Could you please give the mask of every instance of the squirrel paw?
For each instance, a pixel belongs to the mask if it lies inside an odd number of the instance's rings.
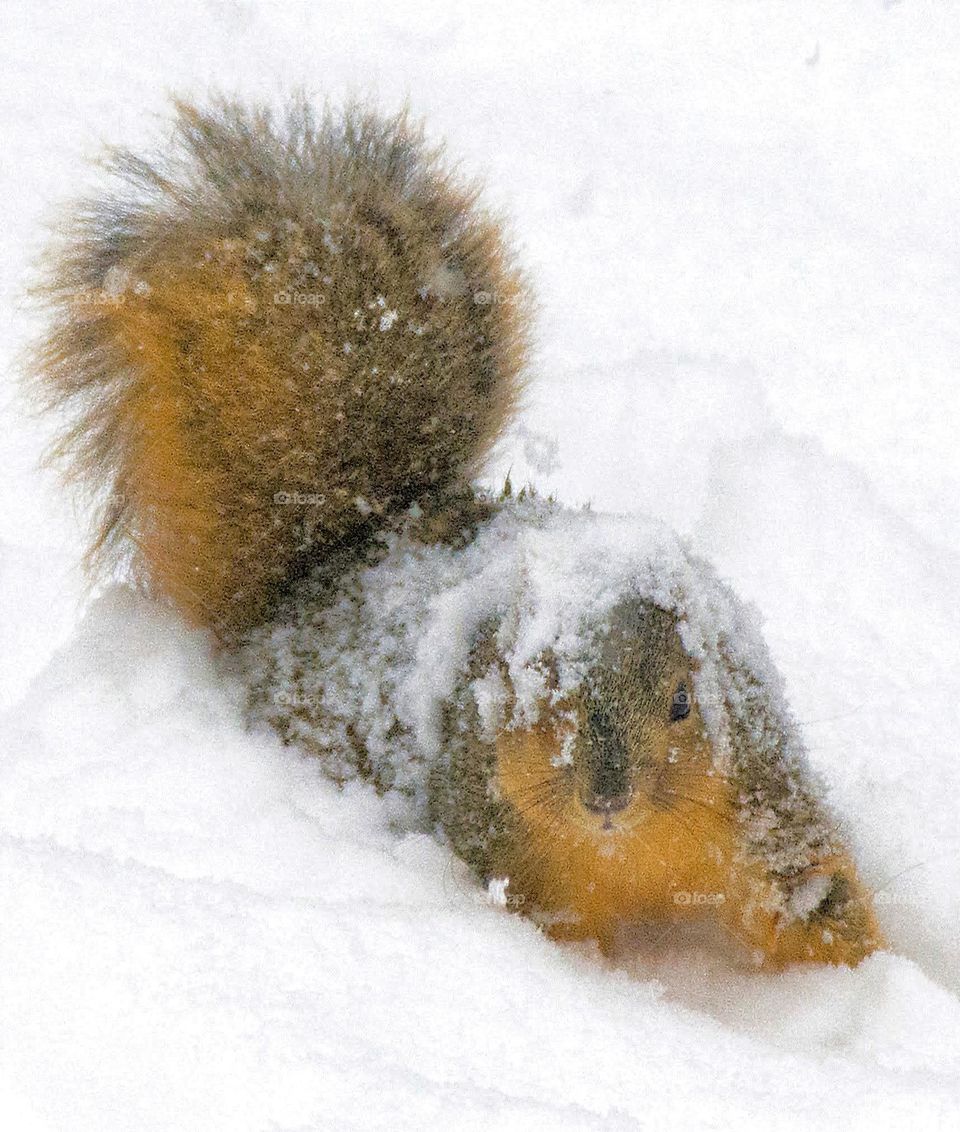
[[[814,963],[855,966],[873,952],[885,946],[869,893],[859,880],[850,860],[834,857],[807,870],[792,882],[786,911],[753,906],[732,929],[735,935],[756,953],[761,965],[777,969],[795,963]],[[767,887],[781,889],[781,883],[771,878]]]

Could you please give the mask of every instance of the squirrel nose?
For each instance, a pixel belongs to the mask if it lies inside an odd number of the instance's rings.
[[[611,712],[600,701],[594,701],[590,706],[587,717],[587,739],[585,755],[584,805],[593,812],[611,814],[623,809],[629,800],[630,794],[629,760],[625,740]]]
[[[583,798],[583,804],[586,809],[593,813],[608,815],[620,812],[628,805],[631,796],[629,791],[616,794],[599,794],[591,792]]]

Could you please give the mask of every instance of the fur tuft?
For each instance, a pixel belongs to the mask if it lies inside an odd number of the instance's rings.
[[[530,299],[497,220],[477,207],[477,188],[458,179],[405,112],[387,118],[359,105],[317,113],[300,97],[278,118],[268,109],[219,100],[204,108],[178,101],[170,149],[150,158],[115,149],[107,159],[116,191],[81,206],[51,259],[42,295],[52,309],[51,327],[31,366],[47,407],[64,411],[71,422],[53,451],[98,506],[98,533],[89,559],[101,571],[125,559],[147,590],[171,602],[190,621],[232,638],[267,618],[292,581],[334,552],[361,545],[388,517],[416,502],[427,512],[443,510],[445,498],[463,492],[516,407],[527,350]]]

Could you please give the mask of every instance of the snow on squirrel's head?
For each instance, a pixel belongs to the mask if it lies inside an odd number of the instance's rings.
[[[730,827],[734,811],[746,809],[755,852],[793,869],[799,843],[826,837],[809,784],[803,750],[753,611],[742,603],[707,564],[691,554],[675,534],[657,522],[532,506],[506,509],[464,552],[463,580],[437,598],[429,630],[419,644],[420,672],[454,649],[447,662],[460,672],[459,689],[440,714],[438,765],[431,794],[435,814],[460,853],[485,874],[524,871],[511,854],[518,840],[533,843],[542,861],[543,842],[578,842],[616,854],[635,837],[671,857],[693,852],[685,840],[731,852]]]
[[[340,781],[358,775],[413,801],[413,814],[443,827],[454,849],[482,876],[521,875],[525,855],[558,854],[581,842],[588,853],[653,852],[657,860],[634,860],[633,876],[704,850],[730,854],[733,817],[744,834],[737,845],[789,873],[827,836],[796,732],[753,613],[669,529],[654,521],[573,511],[530,498],[503,502],[460,546],[426,540],[415,519],[384,537],[383,555],[329,585],[313,582],[293,600],[286,619],[257,637],[251,646],[256,702],[286,737],[321,754],[329,773]]]

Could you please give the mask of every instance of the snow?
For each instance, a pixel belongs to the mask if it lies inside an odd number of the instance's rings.
[[[934,0],[784,6],[628,4],[382,4],[106,4],[7,3],[0,14],[0,96],[6,128],[0,242],[0,625],[0,1117],[9,1129],[526,1129],[951,1127],[960,1116],[959,768],[960,398],[956,393],[957,216],[960,19]],[[81,162],[104,140],[138,143],[158,135],[166,92],[220,88],[273,98],[299,83],[339,98],[360,90],[394,107],[405,95],[508,214],[539,296],[537,372],[523,417],[488,471],[606,512],[645,512],[677,529],[764,616],[766,637],[814,761],[846,821],[892,948],[854,969],[802,969],[766,977],[732,968],[696,940],[652,937],[633,960],[614,968],[589,950],[549,943],[428,836],[396,832],[394,804],[355,782],[339,792],[312,761],[243,724],[243,690],[216,662],[207,639],[121,589],[85,596],[76,567],[84,535],[67,493],[35,465],[46,432],[12,391],[17,352],[37,328],[23,288],[55,206],[94,176]]]

